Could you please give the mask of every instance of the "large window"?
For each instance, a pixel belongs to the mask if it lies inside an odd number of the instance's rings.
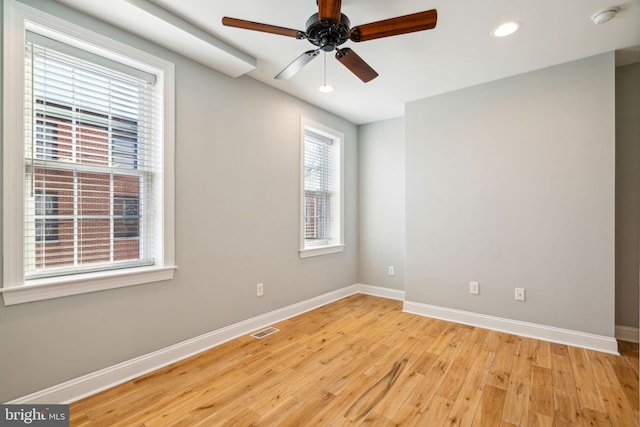
[[[301,244],[300,253],[301,257],[331,253],[342,251],[344,246],[343,237],[342,168],[343,139],[342,134],[318,124],[303,118],[302,123],[302,149],[301,186],[302,190],[301,199]]]
[[[5,251],[13,254],[5,264],[5,279],[2,291],[7,304],[60,296],[171,278],[173,274],[172,175],[172,170],[173,154],[172,65],[13,1],[8,0],[9,22],[3,36],[11,42],[5,52],[5,70],[11,84],[5,95],[13,105],[23,105],[22,110],[5,108],[4,161]],[[16,141],[22,141],[22,149],[17,148]]]

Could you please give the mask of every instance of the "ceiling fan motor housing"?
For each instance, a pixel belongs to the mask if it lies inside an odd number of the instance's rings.
[[[320,19],[317,12],[307,20],[306,28],[307,39],[313,44],[328,52],[333,50],[344,43],[349,39],[350,21],[346,15],[342,14],[339,22],[334,20]]]

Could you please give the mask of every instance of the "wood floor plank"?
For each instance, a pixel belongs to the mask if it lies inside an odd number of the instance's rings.
[[[594,410],[590,408],[582,408],[582,420],[585,426],[602,427],[610,427],[611,423],[610,419],[607,413]]]
[[[594,376],[593,370],[589,362],[586,350],[573,347],[569,347],[569,352],[573,370],[578,398],[581,406],[602,412],[606,412],[597,383],[589,380]]]
[[[576,382],[570,357],[567,352],[568,355],[552,354],[552,370],[554,393],[566,395],[577,398]]]
[[[554,343],[550,343],[550,345],[551,353],[557,355],[565,356],[569,356],[568,348],[566,345],[562,344]]]
[[[71,426],[352,426],[548,426],[561,427],[573,425],[616,427],[638,427],[638,345],[620,342],[621,357],[413,315],[402,312],[402,302],[364,295],[354,295],[273,325],[281,331],[259,340],[244,336],[72,404],[70,410]]]
[[[519,426],[526,425],[529,410],[531,382],[532,364],[532,359],[530,356],[530,340],[522,337],[518,337],[509,378],[502,417],[502,421],[506,422]]]
[[[394,419],[395,416],[401,409],[415,392],[415,390],[424,380],[424,376],[415,371],[413,363],[410,360],[407,366],[397,381],[398,385],[388,397],[380,402],[376,407],[375,411],[387,419]]]
[[[356,349],[352,352],[346,353],[345,357],[339,360],[338,366],[335,366],[335,374],[329,377],[325,389],[337,395],[341,395],[344,390],[357,381],[359,377],[364,376],[367,369],[371,363],[370,356],[378,360],[388,353],[389,349],[385,346],[380,345],[376,345],[365,340],[364,343],[366,345],[361,348]]]
[[[554,395],[555,419],[558,426],[584,426],[582,412],[579,406],[577,398],[566,394],[558,393]]]
[[[416,407],[408,404],[404,404],[394,416],[393,421],[396,426],[417,426],[418,421],[421,414],[420,410]]]
[[[169,404],[154,416],[144,421],[146,427],[155,426],[166,426],[176,423],[181,420],[188,425],[213,416],[216,416],[218,412],[222,411],[228,406],[239,400],[243,399],[252,388],[256,386],[254,381],[249,381],[247,377],[236,382],[227,382],[224,386],[213,389],[208,387],[204,387],[191,394],[187,399],[183,399],[177,404]],[[277,372],[269,367],[258,374],[262,381],[267,381],[277,375]]]
[[[501,424],[502,415],[506,393],[504,389],[490,385],[487,385],[484,390],[480,403],[473,421],[472,426],[476,427],[491,426],[497,426]]]
[[[437,360],[429,371],[424,376],[424,381],[415,388],[415,392],[407,403],[418,408],[422,411],[426,409],[431,399],[435,395],[435,391],[446,375],[451,363],[451,362],[443,360]]]
[[[639,393],[638,386],[639,379],[636,371],[629,367],[619,366],[617,365],[612,367],[620,384],[629,404],[634,411],[639,411],[639,406],[638,397]]]
[[[220,420],[218,423],[218,420],[205,419],[195,424],[191,424],[191,426],[196,427],[210,427],[213,423],[218,424],[223,427],[248,426],[258,425],[257,424],[260,418],[258,414],[250,410],[245,409],[240,411],[226,419]],[[188,425],[185,427],[189,427]]]
[[[514,364],[512,370],[515,373],[524,377],[530,377],[532,369],[532,362],[533,360],[531,347],[532,341],[531,339],[523,337],[518,337],[516,348]]]
[[[503,409],[502,420],[518,426],[526,425],[528,419],[530,391],[530,378],[519,374],[510,375]]]
[[[448,347],[456,333],[458,329],[458,325],[449,324],[432,342],[425,350],[430,353],[438,355]]]
[[[278,421],[279,425],[296,427],[308,425],[310,420],[323,408],[328,407],[336,397],[334,394],[322,390],[318,390],[313,396],[289,414]]]
[[[620,354],[625,361],[626,361],[628,366],[635,371],[635,375],[639,376],[640,365],[639,360],[639,353],[638,344],[624,341],[618,341]]]
[[[277,405],[274,405],[269,411],[265,412],[258,412],[261,416],[261,417],[256,425],[265,426],[274,426],[278,425],[279,421],[284,417],[296,410],[302,403],[294,398],[288,398],[279,400]]]
[[[449,400],[452,401],[456,400],[460,391],[471,368],[471,366],[467,360],[462,358],[456,358],[451,365],[449,372],[445,379],[441,382],[436,391],[437,395]]]
[[[600,352],[588,352],[587,354],[596,380],[599,385],[603,386],[607,385],[615,388],[621,386],[617,379],[616,374],[611,362],[612,358],[611,356]]]
[[[554,417],[545,415],[540,413],[532,412],[529,415],[529,420],[527,425],[530,427],[554,427]]]
[[[551,367],[547,368],[536,365],[532,366],[531,387],[529,413],[529,425],[544,425],[548,424],[549,420],[553,421],[554,413],[553,378]]]
[[[495,353],[501,344],[501,337],[503,334],[499,332],[490,330],[486,335],[484,340],[481,346],[481,350],[485,350],[486,351]]]
[[[450,369],[458,349],[457,343],[450,343],[454,333],[449,333],[448,344],[441,352],[435,362],[425,374],[425,381],[415,389],[415,393],[408,403],[419,408],[424,411],[433,397],[437,389],[447,376],[447,374]]]
[[[482,397],[482,390],[475,385],[482,381],[482,373],[471,371],[467,377],[467,379],[459,393],[449,413],[447,421],[447,425],[454,426],[471,426]]]
[[[570,358],[570,354],[566,346],[557,346],[561,351],[556,352],[552,350],[551,360],[552,364],[553,388],[554,392],[554,412],[556,415],[556,423],[560,425],[584,425],[578,398],[576,383]]]
[[[494,362],[495,357],[495,353],[482,350],[474,351],[474,358],[472,364],[471,363],[470,375],[465,382],[469,387],[478,389],[479,390],[483,390],[488,378],[490,369]]]
[[[295,400],[295,394],[291,393],[289,384],[294,381],[302,383],[304,376],[297,372],[292,370],[283,370],[279,376],[273,378],[271,382],[258,391],[255,391],[244,399],[245,405],[251,407],[253,411],[259,414],[263,414],[268,413],[282,405],[286,401],[290,399]]]
[[[453,401],[441,396],[435,395],[429,402],[417,422],[417,425],[428,426],[442,426],[446,424],[449,414],[453,405]]]
[[[84,407],[83,410],[71,414],[71,420],[73,421],[75,415],[84,414],[90,420],[96,420],[101,419],[118,421],[121,418],[131,416],[140,410],[144,410],[152,403],[167,396],[165,389],[153,387],[135,390],[125,386],[121,395],[113,394],[109,400],[102,401],[92,406]]]
[[[513,342],[509,342],[502,340],[495,353],[495,357],[493,365],[492,365],[487,383],[492,386],[501,388],[505,390],[507,389],[509,382],[509,378],[515,357],[515,345]]]
[[[362,422],[356,424],[361,427],[394,427],[397,425],[382,415],[375,411],[371,411]]]
[[[621,389],[607,386],[603,386],[602,389],[604,403],[612,425],[615,427],[631,427],[638,426],[638,419],[637,414],[632,409],[624,393]]]
[[[536,366],[544,368],[551,368],[551,356],[550,343],[545,341],[534,339],[531,343],[531,350],[532,366]]]
[[[352,405],[346,412],[345,417],[354,422],[362,419],[381,401],[386,398],[407,364],[408,359],[398,359],[388,372],[374,384],[365,391]]]
[[[424,333],[434,338],[438,338],[441,334],[451,326],[451,323],[443,320],[437,319],[430,319],[429,326]]]

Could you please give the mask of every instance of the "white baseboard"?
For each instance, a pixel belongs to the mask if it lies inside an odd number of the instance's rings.
[[[219,345],[231,340],[338,300],[358,293],[403,300],[405,292],[396,290],[359,284],[355,284],[344,288],[337,290],[222,328],[176,344],[94,372],[8,402],[12,404],[65,403],[73,402],[107,389]]]
[[[559,328],[521,321],[449,308],[408,301],[404,301],[403,310],[406,312],[474,326],[542,340],[574,346],[618,355],[617,342],[615,338]]]
[[[627,326],[617,325],[615,327],[615,333],[616,339],[636,343],[640,342],[639,338],[640,332],[640,328],[631,327]]]
[[[405,297],[405,291],[401,290],[368,285],[362,284],[356,284],[356,289],[358,293],[386,298],[389,299],[404,301]]]

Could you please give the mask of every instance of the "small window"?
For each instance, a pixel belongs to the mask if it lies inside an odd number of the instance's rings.
[[[302,189],[301,226],[301,244],[300,253],[302,257],[343,251],[343,232],[342,171],[343,139],[342,134],[311,121],[303,119],[302,128],[302,148],[301,185]]]

